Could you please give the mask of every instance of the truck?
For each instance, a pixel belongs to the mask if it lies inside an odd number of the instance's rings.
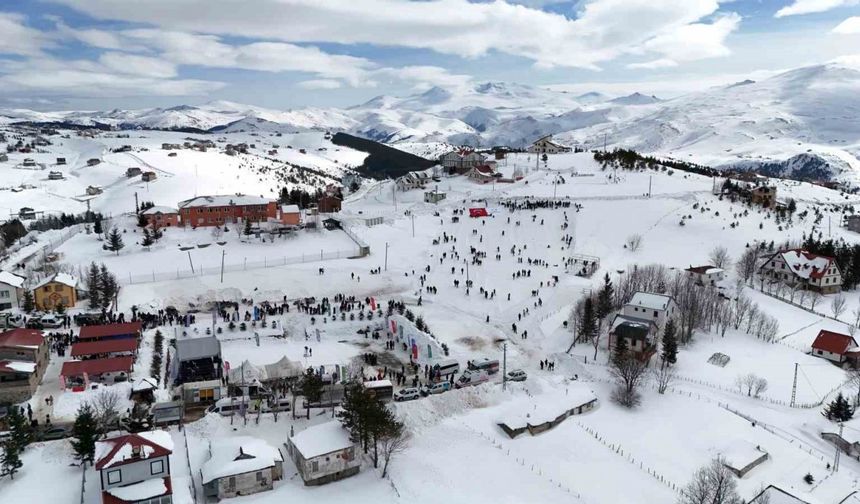
[[[466,370],[455,383],[455,387],[459,389],[464,387],[477,385],[489,381],[489,374],[484,370]]]

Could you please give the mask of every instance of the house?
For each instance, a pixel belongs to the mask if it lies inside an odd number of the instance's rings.
[[[180,225],[180,218],[179,211],[175,208],[163,206],[153,206],[143,211],[142,214],[146,217],[148,225],[152,227],[162,228],[167,227],[175,227]]]
[[[321,213],[336,213],[341,211],[342,203],[341,199],[335,196],[324,195],[319,198],[317,202],[318,211]]]
[[[124,340],[130,340],[139,341],[141,334],[142,324],[139,320],[134,322],[118,323],[99,325],[89,325],[81,327],[78,338],[79,341],[91,341]]]
[[[36,163],[34,159],[30,158],[25,158],[21,164],[25,167],[35,167]]]
[[[26,220],[32,220],[36,219],[36,212],[33,208],[29,207],[21,207],[18,214],[19,219]]]
[[[856,351],[858,346],[856,340],[852,337],[848,335],[826,330],[820,330],[816,338],[812,344],[812,355],[826,359],[839,364],[842,364],[851,357],[850,353]]]
[[[64,362],[60,374],[61,385],[65,388],[82,390],[88,387],[90,383],[95,382],[106,384],[110,384],[128,381],[134,365],[134,357],[124,356],[98,359],[78,360]]]
[[[262,222],[277,218],[278,208],[277,201],[264,197],[239,194],[231,195],[201,196],[180,202],[179,206],[180,221],[183,226],[201,227],[206,226],[222,226],[227,223],[237,223],[241,221]]]
[[[87,166],[93,166],[97,165],[101,163],[101,160],[97,158],[92,158],[87,160]]]
[[[564,146],[552,141],[552,135],[547,135],[540,138],[530,145],[527,150],[529,153],[544,154],[554,154],[571,152],[572,148]]]
[[[361,461],[357,454],[358,448],[354,442],[350,440],[350,435],[338,421],[331,421],[305,429],[288,439],[288,451],[300,475],[307,486],[320,485],[339,480],[357,474],[360,470]]]
[[[656,351],[658,336],[657,326],[653,321],[626,316],[619,314],[614,318],[610,327],[608,347],[613,348],[621,338],[625,339],[628,349],[634,353],[649,357]]]
[[[750,201],[752,204],[759,205],[765,208],[769,208],[774,207],[776,203],[777,191],[776,186],[761,185],[754,188],[750,191]]]
[[[488,165],[478,165],[472,167],[465,175],[471,180],[480,183],[490,183],[497,179],[492,167]]]
[[[283,457],[280,451],[262,440],[248,436],[218,438],[210,442],[209,459],[203,464],[201,472],[204,496],[219,499],[249,495],[273,489],[274,482],[283,479]]]
[[[63,157],[60,157],[56,158],[56,165],[67,165],[66,158]]]
[[[676,304],[674,300],[671,296],[640,291],[635,293],[631,300],[623,306],[622,313],[625,317],[642,320],[650,321],[654,323],[658,331],[662,330],[665,323],[669,318],[674,317],[676,310]]]
[[[66,308],[70,308],[75,306],[77,302],[77,279],[66,273],[58,273],[44,279],[36,284],[33,288],[34,301],[37,309],[44,311],[53,311],[60,304]]]
[[[486,163],[486,156],[466,148],[461,148],[444,154],[439,158],[439,162],[448,174],[463,174],[469,171],[472,167]]]
[[[141,175],[142,171],[139,167],[128,167],[126,171],[126,177],[131,178]]]
[[[790,492],[774,485],[769,485],[751,499],[748,504],[817,504],[821,501],[809,501],[806,496],[801,498]],[[846,502],[845,499],[839,502]],[[797,492],[793,488],[792,491]]]
[[[6,310],[19,307],[23,296],[25,278],[6,271],[0,271],[0,311]]]
[[[439,190],[432,191],[426,191],[424,194],[424,202],[427,203],[436,204],[446,199],[446,193],[437,191]]]
[[[395,183],[398,190],[403,191],[407,191],[412,189],[423,188],[432,178],[425,172],[416,171],[414,172],[410,172],[396,179]]]
[[[164,143],[162,145],[162,150],[170,150],[179,149],[182,147],[178,144]]]
[[[182,339],[176,339],[176,349],[171,361],[171,378],[175,385],[190,382],[222,379],[223,375],[221,349],[220,341],[214,336],[200,338]]]
[[[847,229],[856,233],[860,233],[860,214],[855,215],[849,215],[845,217],[844,222],[844,227]]]
[[[141,180],[144,182],[151,182],[156,180],[157,176],[156,172],[152,171],[144,171],[141,175]]]
[[[94,456],[94,465],[99,474],[102,504],[172,504],[172,490],[170,457],[174,448],[173,440],[168,432],[157,430],[135,434],[126,434],[96,442]]]
[[[189,405],[205,403],[210,403],[220,400],[224,394],[224,388],[220,379],[182,383],[181,394],[182,400],[185,404]]]
[[[91,185],[86,188],[86,194],[91,196],[98,195],[103,193],[103,189],[101,186]]]
[[[718,268],[714,266],[706,265],[704,266],[690,267],[686,269],[688,275],[693,277],[698,285],[707,286],[714,286],[719,282],[723,280],[725,272],[722,268]]]
[[[42,379],[50,358],[49,345],[41,331],[19,328],[0,332],[0,404],[7,403],[19,403],[29,400],[35,392]]]
[[[107,358],[128,356],[133,357],[137,354],[138,342],[136,339],[113,339],[111,340],[91,341],[79,342],[72,344],[71,351],[71,357],[76,359],[83,360],[95,358]]]
[[[842,281],[840,270],[833,257],[817,255],[801,249],[790,249],[778,252],[766,260],[759,270],[762,279],[772,282],[780,282],[827,294],[840,292]]]
[[[301,223],[301,212],[298,205],[281,205],[279,211],[279,222],[284,225],[293,226],[299,226]]]
[[[720,450],[721,460],[723,465],[739,478],[743,478],[747,474],[753,469],[769,459],[769,454],[759,446],[745,440],[738,439],[731,442],[725,447]]]
[[[63,180],[64,177],[62,172],[58,171],[50,171],[48,176],[48,180]]]

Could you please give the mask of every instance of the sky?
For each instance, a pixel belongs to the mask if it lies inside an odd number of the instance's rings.
[[[0,107],[41,109],[100,109],[169,106],[226,100],[279,109],[356,105],[380,94],[407,95],[436,86],[455,88],[488,81],[505,81],[579,92],[597,91],[616,96],[636,91],[668,97],[749,78],[762,79],[786,69],[835,61],[860,68],[860,0],[251,0],[0,0]]]

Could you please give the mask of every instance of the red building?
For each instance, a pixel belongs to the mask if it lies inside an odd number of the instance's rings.
[[[182,225],[195,227],[208,226],[216,226],[248,220],[252,222],[264,222],[270,219],[278,219],[278,206],[276,200],[255,196],[236,194],[238,195],[202,196],[180,202],[179,207],[179,213]]]
[[[321,213],[335,213],[341,211],[342,202],[340,198],[335,196],[325,195],[320,197],[318,201],[318,211]]]
[[[162,206],[154,206],[143,211],[142,213],[146,218],[149,226],[158,228],[173,227],[178,226],[180,221],[178,211],[173,208]]]

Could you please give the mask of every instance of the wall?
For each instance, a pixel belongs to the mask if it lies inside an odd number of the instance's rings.
[[[101,485],[102,491],[117,486],[122,486],[147,480],[156,477],[168,477],[170,473],[169,456],[163,456],[146,459],[112,468],[108,468],[100,471]],[[108,483],[108,472],[117,469],[122,471],[122,480],[118,483],[112,484]],[[163,461],[163,472],[155,474],[151,474],[150,463],[155,461]]]
[[[255,471],[241,474],[229,477],[224,477],[217,480],[218,498],[228,498],[240,495],[248,495],[273,489],[273,469],[272,467]],[[262,473],[264,481],[257,481],[257,473]],[[235,486],[230,486],[230,479],[234,477]]]
[[[12,308],[19,307],[19,300],[22,296],[22,290],[6,284],[0,283],[0,310],[8,309]]]
[[[356,448],[352,447],[348,449],[316,457],[309,460],[304,459],[299,451],[290,442],[288,446],[290,454],[300,474],[306,485],[320,485],[359,473],[361,462],[356,456]],[[317,462],[317,471],[313,470],[313,462]]]

